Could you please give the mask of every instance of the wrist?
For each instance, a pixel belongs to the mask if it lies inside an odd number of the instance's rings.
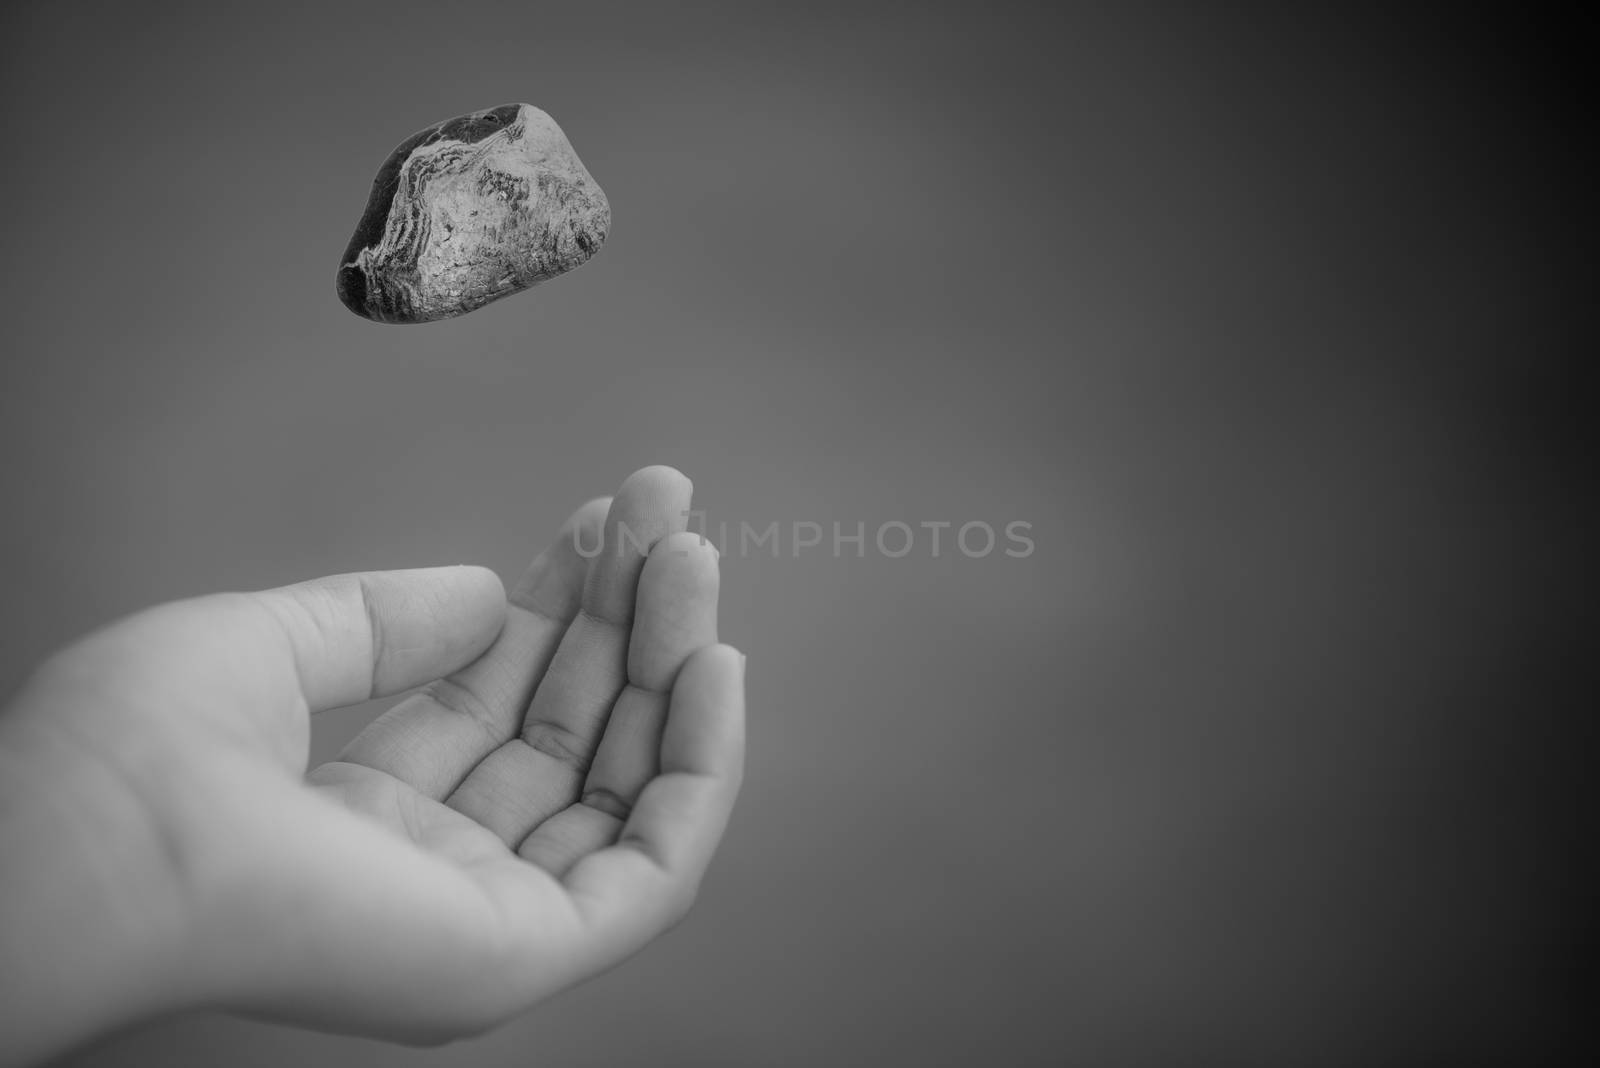
[[[187,969],[187,909],[183,889],[173,872],[171,847],[148,804],[123,771],[70,733],[68,708],[51,709],[25,692],[0,717],[0,898],[0,1063],[29,1063],[143,1018],[183,1008],[197,1000]]]

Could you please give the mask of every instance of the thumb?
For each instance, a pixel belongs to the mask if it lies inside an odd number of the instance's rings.
[[[270,611],[281,627],[292,654],[301,693],[312,712],[354,703],[408,689],[453,672],[476,659],[497,637],[506,617],[506,596],[498,576],[487,568],[462,566],[336,575],[248,595]]]

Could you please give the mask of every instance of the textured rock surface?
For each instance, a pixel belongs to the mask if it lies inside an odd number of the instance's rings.
[[[458,117],[417,132],[397,147],[379,170],[365,211],[341,262],[337,278],[338,297],[355,313],[379,322],[418,323],[461,315],[581,265],[601,247],[610,227],[609,203],[553,118],[528,104],[510,104]]]

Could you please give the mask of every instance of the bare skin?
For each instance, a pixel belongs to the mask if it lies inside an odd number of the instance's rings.
[[[685,915],[723,831],[742,777],[744,656],[716,640],[716,550],[684,530],[691,484],[671,468],[648,468],[628,478],[615,498],[585,504],[507,595],[492,571],[462,567],[338,576],[254,594],[220,594],[153,608],[93,634],[45,663],[0,716],[0,1062],[37,1061],[130,1020],[206,1005],[305,1025],[424,1043],[479,1032],[635,953]],[[311,714],[422,686],[353,740],[340,759],[307,771]]]

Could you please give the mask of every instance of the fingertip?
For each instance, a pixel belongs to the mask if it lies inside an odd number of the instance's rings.
[[[708,611],[714,619],[720,576],[720,558],[715,546],[695,532],[679,531],[665,536],[653,546],[642,570],[639,582],[637,614],[666,611],[669,616],[680,617],[687,611],[704,613]]]
[[[709,615],[713,623],[707,640],[715,640],[714,621],[720,582],[720,557],[714,545],[694,532],[682,531],[665,536],[653,546],[640,577],[638,593],[638,615],[661,614],[680,619],[687,614]]]
[[[506,615],[507,595],[502,580],[494,570],[480,565],[455,565],[413,572],[416,576],[434,586],[433,594],[436,599],[436,615],[444,627],[461,635],[461,649],[475,653],[487,648],[503,627]]]
[[[605,520],[605,551],[595,556],[587,578],[582,605],[590,614],[620,625],[632,620],[637,585],[648,554],[659,539],[684,528],[691,513],[692,485],[682,473],[665,465],[643,468],[628,477],[616,494]]]
[[[613,500],[610,496],[595,497],[586,502],[573,512],[564,523],[562,533],[569,534],[575,531],[588,535],[596,534],[602,529]]]
[[[611,497],[593,498],[579,507],[564,520],[552,544],[540,554],[520,577],[510,595],[511,603],[556,620],[567,620],[576,614],[590,561],[603,544],[605,520],[611,505]]]
[[[726,643],[717,643],[702,651],[726,669],[742,677],[747,657],[743,652],[733,645]]]
[[[460,585],[468,597],[476,601],[503,605],[505,598],[505,588],[499,574],[492,569],[481,565],[457,565],[447,570],[455,572],[454,578]]]
[[[635,471],[626,478],[618,492],[618,496],[642,495],[648,497],[665,497],[677,494],[692,495],[693,482],[679,470],[668,465],[650,465]]]
[[[716,641],[719,577],[716,550],[693,533],[681,532],[668,535],[655,544],[640,576],[629,656],[629,680],[645,689],[666,692],[689,654]]]
[[[683,667],[679,679],[679,685],[705,686],[726,683],[742,687],[745,674],[746,656],[733,646],[725,643],[713,643],[699,649],[688,658]]]

